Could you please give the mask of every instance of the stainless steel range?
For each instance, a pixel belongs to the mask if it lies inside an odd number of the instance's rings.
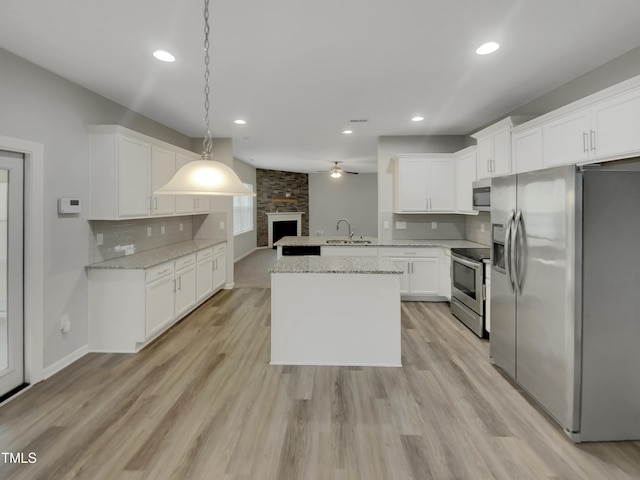
[[[451,253],[451,277],[452,281],[451,296],[451,312],[479,337],[483,337],[485,333],[484,317],[485,313],[485,277],[484,272],[485,266],[483,259],[490,259],[490,248],[452,248]]]

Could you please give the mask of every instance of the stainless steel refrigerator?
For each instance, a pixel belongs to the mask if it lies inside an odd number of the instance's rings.
[[[492,361],[519,385],[560,424],[574,441],[640,440],[640,241],[640,174],[635,163],[615,162],[606,168],[597,166],[578,169],[574,166],[561,167],[492,179],[491,202],[492,244],[491,327],[490,352]]]

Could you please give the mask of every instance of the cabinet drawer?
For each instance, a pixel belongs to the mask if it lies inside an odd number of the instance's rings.
[[[379,256],[384,257],[439,257],[440,252],[440,248],[436,247],[402,248],[404,247],[381,247],[379,250]]]
[[[226,243],[222,243],[222,244],[215,245],[213,248],[213,254],[216,255],[214,254],[224,253],[226,250]]]
[[[146,270],[145,278],[147,284],[164,277],[173,275],[174,271],[174,267],[173,262],[168,262],[155,266]]]
[[[201,250],[197,252],[197,261],[199,262],[206,259],[211,258],[213,255],[213,248],[206,248],[208,249]]]
[[[196,261],[196,254],[194,253],[183,257],[181,257],[175,260],[175,270],[178,270],[186,267],[195,263]]]

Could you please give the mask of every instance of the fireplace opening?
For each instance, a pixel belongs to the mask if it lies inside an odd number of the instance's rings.
[[[273,243],[286,236],[297,236],[297,220],[289,220],[285,221],[273,221]],[[277,249],[274,245],[272,249]]]

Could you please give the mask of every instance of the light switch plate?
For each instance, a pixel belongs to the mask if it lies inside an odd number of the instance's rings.
[[[396,224],[396,228],[397,230],[406,229],[406,222],[397,221]]]
[[[388,229],[390,228],[390,224],[389,221],[384,221],[383,223],[383,227],[384,229]]]
[[[103,235],[102,233],[98,233],[97,235],[96,233],[96,244],[99,246],[103,245],[104,241],[103,239]]]
[[[163,234],[165,234],[165,227],[163,224],[160,229],[160,233]]]
[[[183,223],[180,223],[179,226],[179,230],[182,231],[183,231]]]
[[[225,228],[225,223],[226,222],[223,221],[219,222],[219,228],[222,230],[226,229]]]
[[[437,222],[433,221],[435,222],[431,222],[431,228],[433,229],[437,229]]]

